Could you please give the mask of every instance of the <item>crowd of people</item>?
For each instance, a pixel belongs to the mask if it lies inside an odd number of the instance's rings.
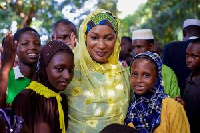
[[[183,33],[184,37],[183,41],[171,42],[165,45],[162,51],[160,40],[155,40],[151,29],[137,29],[133,31],[132,38],[125,36],[121,37],[120,22],[118,18],[108,10],[101,9],[97,9],[87,16],[79,28],[79,32],[74,24],[66,19],[62,19],[53,24],[51,40],[46,45],[42,46],[39,33],[34,28],[26,27],[19,29],[13,34],[8,32],[2,40],[0,79],[0,132],[5,133],[15,132],[28,133],[118,133],[199,133],[198,122],[200,118],[200,59],[200,21],[197,19],[188,19],[183,22]]]

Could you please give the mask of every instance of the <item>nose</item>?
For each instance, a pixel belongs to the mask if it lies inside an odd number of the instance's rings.
[[[133,52],[135,55],[139,54],[139,50],[140,49],[134,48]]]
[[[98,48],[102,49],[106,48],[106,44],[104,39],[99,39],[98,46],[97,44]]]
[[[187,63],[191,63],[192,61],[192,57],[188,56],[187,58],[186,56],[186,61]]]
[[[142,76],[138,75],[136,79],[136,80],[138,83],[142,82]]]
[[[36,48],[36,46],[32,41],[29,46],[29,49],[35,50]]]
[[[68,70],[64,70],[62,74],[63,78],[67,79],[71,79],[71,76]]]

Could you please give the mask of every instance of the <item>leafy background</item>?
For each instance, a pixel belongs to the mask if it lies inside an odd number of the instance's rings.
[[[48,41],[51,34],[51,28],[53,23],[61,18],[65,18],[70,20],[75,23],[78,28],[85,17],[92,11],[98,8],[106,9],[111,11],[118,16],[120,13],[117,9],[117,4],[118,0],[59,0],[61,1],[55,0],[0,0],[0,41],[3,37],[7,31],[15,29],[15,30],[25,26],[32,26],[38,30],[43,39],[43,44]],[[152,29],[156,41],[161,42],[163,45],[171,41],[182,40],[182,29],[183,21],[188,18],[200,18],[200,4],[199,0],[149,0],[143,4],[134,12],[121,20],[122,35],[131,37],[132,31],[141,28],[148,28]],[[93,7],[86,8],[89,4]],[[123,1],[126,2],[126,0]]]

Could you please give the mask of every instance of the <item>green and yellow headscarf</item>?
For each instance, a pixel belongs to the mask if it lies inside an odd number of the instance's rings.
[[[119,29],[120,23],[118,19],[109,11],[102,9],[98,9],[89,15],[85,20],[80,27],[79,34],[79,43],[75,49],[74,50],[75,55],[78,59],[80,57],[80,62],[82,62],[81,60],[85,60],[92,66],[99,69],[103,70],[105,69],[101,67],[101,64],[97,63],[94,61],[93,61],[88,52],[86,48],[86,43],[85,45],[86,39],[86,33],[93,27],[97,25],[107,25],[113,29],[116,32],[117,36],[117,37],[113,54],[110,57],[108,61],[108,64],[116,65],[119,64],[118,59],[119,54],[120,50],[120,41],[121,37]],[[105,22],[103,23],[104,20],[107,20],[111,25],[106,24]],[[95,23],[91,26],[91,22]],[[88,24],[89,25],[92,27],[88,28]],[[75,60],[76,62],[76,59]]]
[[[87,36],[87,34],[91,29],[97,25],[106,25],[113,29],[117,35],[118,29],[118,23],[115,16],[109,12],[105,12],[107,13],[101,13],[94,15],[88,23],[87,25],[86,34]]]

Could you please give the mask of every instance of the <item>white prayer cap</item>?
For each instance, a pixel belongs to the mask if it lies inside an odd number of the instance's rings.
[[[149,39],[154,39],[154,37],[152,33],[152,30],[150,29],[141,29],[133,31],[132,36],[132,40],[141,39],[146,39],[144,40]]]
[[[199,38],[197,36],[193,36],[189,38],[189,40],[193,40]]]
[[[192,25],[200,26],[200,21],[197,19],[187,19],[184,21],[183,28],[185,28]]]

